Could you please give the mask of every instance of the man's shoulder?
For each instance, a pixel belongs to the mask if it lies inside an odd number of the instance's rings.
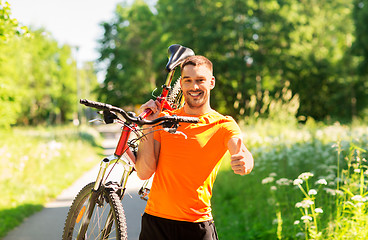
[[[224,115],[214,110],[210,113],[211,118],[212,117],[218,119],[218,121],[225,122],[235,122],[235,120],[233,119],[234,118],[228,115]]]

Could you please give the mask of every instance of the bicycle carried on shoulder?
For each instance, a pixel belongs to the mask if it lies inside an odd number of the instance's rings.
[[[144,119],[152,113],[148,109],[138,116],[131,112],[127,112],[123,109],[104,103],[91,101],[81,98],[80,103],[86,106],[102,110],[104,122],[108,124],[115,122],[122,125],[121,135],[117,144],[114,154],[104,158],[101,162],[98,174],[95,182],[91,182],[81,189],[75,198],[69,210],[65,223],[62,240],[108,239],[114,239],[123,240],[127,239],[127,231],[126,220],[122,203],[128,179],[130,175],[134,170],[135,157],[138,145],[140,140],[144,140],[145,136],[156,131],[155,129],[143,135],[142,127],[147,127],[165,131],[176,134],[179,124],[183,122],[192,123],[197,123],[199,118],[176,116],[165,116],[152,120]],[[170,46],[168,50],[169,54],[169,60],[166,66],[168,74],[161,94],[157,99],[165,109],[171,110],[178,108],[182,104],[181,99],[179,78],[171,88],[174,71],[186,57],[194,55],[194,52],[190,49],[176,44]],[[124,168],[120,182],[106,181],[111,171],[106,171],[110,165],[112,170],[117,163],[122,164]],[[149,191],[146,187],[148,182],[146,180],[139,192],[142,199],[147,200],[147,196]],[[135,133],[136,137],[131,138],[131,132]]]

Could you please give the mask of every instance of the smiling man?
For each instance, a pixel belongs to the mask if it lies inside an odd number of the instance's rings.
[[[215,78],[213,74],[213,66],[210,60],[202,56],[190,56],[181,64],[181,86],[185,100],[184,106],[178,110],[161,112],[161,107],[158,101],[151,100],[142,106],[142,110],[149,108],[154,112],[148,119],[153,119],[163,115],[173,115],[199,117],[200,122],[196,124],[183,124],[177,129],[186,135],[173,134],[163,131],[156,131],[153,136],[149,134],[146,141],[140,143],[135,167],[138,175],[142,179],[148,179],[155,173],[149,198],[142,220],[142,226],[140,240],[157,239],[176,239],[207,240],[218,239],[211,211],[211,204],[212,188],[222,159],[228,150],[231,155],[231,166],[235,174],[243,175],[251,173],[254,164],[252,155],[242,143],[240,128],[232,117],[224,116],[212,109],[210,105],[210,92],[215,86]]]

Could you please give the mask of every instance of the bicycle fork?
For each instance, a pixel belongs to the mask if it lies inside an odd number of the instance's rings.
[[[112,183],[107,186],[112,191],[118,192],[121,199],[123,198],[126,187],[127,181],[129,176],[133,170],[134,165],[126,158],[130,158],[124,153],[123,158],[119,157],[114,154],[107,157],[102,160],[100,166],[99,172],[93,189],[85,211],[87,213],[83,219],[78,233],[77,240],[82,240],[86,239],[86,235],[89,223],[93,213],[96,203],[98,204],[98,198],[101,197],[101,187],[105,187],[105,181],[108,179],[104,179],[107,168],[112,164],[119,162],[123,164],[124,170],[119,184],[117,183]],[[113,223],[113,214],[111,208],[101,234],[102,234],[102,239],[107,239],[110,233]]]

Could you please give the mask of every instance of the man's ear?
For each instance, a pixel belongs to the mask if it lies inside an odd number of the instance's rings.
[[[211,85],[210,89],[212,90],[215,86],[215,78],[216,77],[212,76],[211,81]]]

